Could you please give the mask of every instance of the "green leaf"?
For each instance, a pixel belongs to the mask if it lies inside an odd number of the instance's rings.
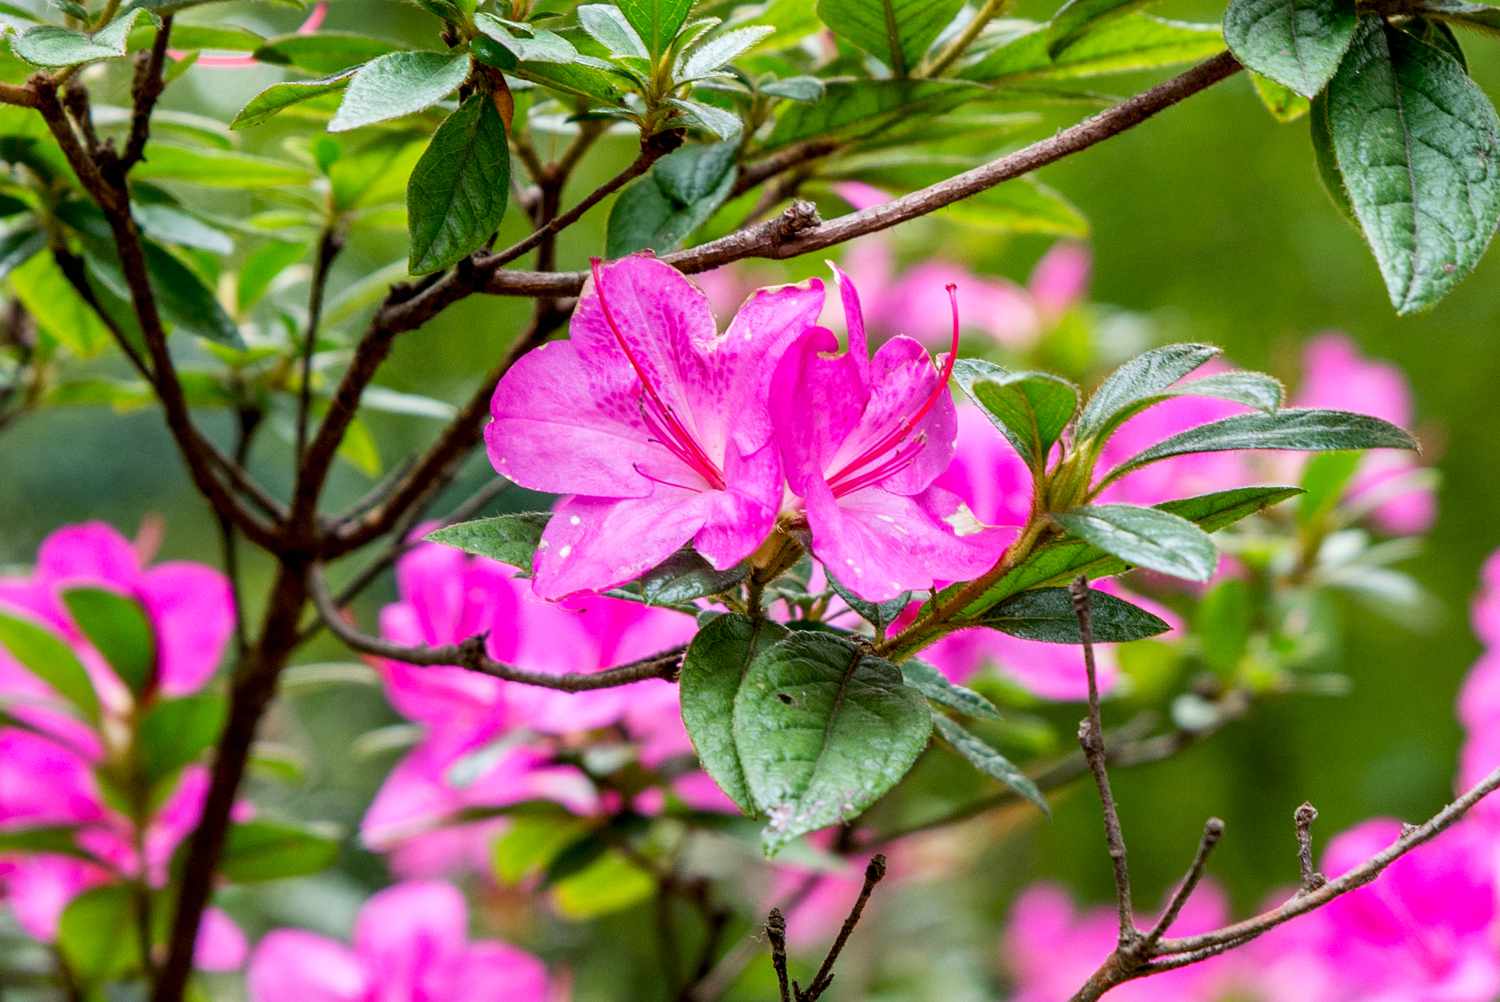
[[[1021,233],[1078,238],[1086,237],[1090,229],[1088,220],[1076,206],[1059,192],[1030,176],[1021,176],[944,207],[939,217],[966,227],[1005,233]]]
[[[0,607],[0,643],[22,667],[51,687],[56,693],[81,712],[83,718],[96,725],[100,719],[100,704],[87,671],[67,643],[48,629],[26,618],[12,614]]]
[[[307,244],[295,242],[269,241],[251,253],[240,267],[236,277],[236,310],[243,314],[262,298],[276,277],[306,256],[309,249]]]
[[[1319,93],[1332,78],[1354,38],[1357,21],[1354,0],[1231,0],[1224,16],[1224,38],[1230,49],[1245,66],[1309,99]]]
[[[860,597],[836,579],[833,575],[828,574],[828,583],[833,589],[855,612],[878,630],[888,627],[901,613],[911,601],[911,592],[905,592],[892,599],[877,603],[868,601]]]
[[[234,242],[227,233],[204,222],[196,216],[170,203],[145,203],[132,205],[132,211],[143,233],[154,240],[220,255],[230,254],[234,249]]]
[[[12,50],[23,59],[37,66],[58,67],[123,56],[126,51],[126,39],[138,19],[142,16],[154,19],[154,15],[138,7],[131,7],[109,24],[91,36],[83,33],[49,25],[41,25],[29,29],[12,40]]]
[[[554,904],[562,915],[575,921],[583,921],[631,907],[651,897],[656,891],[656,881],[652,875],[619,851],[611,850],[603,853],[586,866],[556,882],[551,889]]]
[[[530,25],[504,21],[492,14],[481,12],[474,17],[475,25],[484,36],[496,42],[518,60],[523,61],[566,64],[576,61],[579,55],[576,48],[564,37],[550,30]]]
[[[1025,640],[1067,644],[1081,644],[1082,638],[1069,589],[1058,587],[1024,591],[991,607],[976,619],[976,623]],[[1130,603],[1103,592],[1091,590],[1090,599],[1094,640],[1100,643],[1125,642],[1142,639],[1166,632],[1172,627],[1155,615]]]
[[[1310,101],[1309,112],[1310,135],[1316,165],[1321,183],[1332,201],[1342,214],[1358,228],[1359,223],[1338,165],[1328,113],[1327,91]]]
[[[552,863],[562,851],[586,833],[589,822],[560,812],[552,815],[520,815],[511,819],[502,835],[495,841],[493,851],[493,868],[496,878],[503,886],[512,887],[535,876]]]
[[[108,884],[87,890],[68,903],[59,920],[57,945],[73,975],[85,983],[92,984],[116,977],[132,970],[139,961],[140,949],[132,889],[124,884]]]
[[[822,99],[827,91],[823,80],[810,76],[796,76],[771,81],[761,86],[760,90],[764,94],[805,103],[813,103]]]
[[[647,48],[641,37],[623,12],[612,4],[586,4],[578,7],[576,11],[580,24],[587,33],[613,56],[650,59],[652,54]]]
[[[952,22],[962,8],[962,0],[818,0],[817,15],[835,34],[884,62],[898,78],[908,75],[947,25]]]
[[[1425,16],[1462,27],[1469,28],[1493,35],[1500,35],[1500,7],[1463,0],[1424,0],[1414,9]]]
[[[34,223],[27,221],[8,230],[0,238],[0,280],[4,280],[13,270],[21,266],[47,246],[46,232]]]
[[[737,176],[737,143],[689,144],[656,162],[647,174],[627,187],[613,203],[607,227],[606,254],[613,259],[645,248],[661,253],[673,249],[714,214],[727,198]]]
[[[915,659],[909,659],[900,666],[906,684],[930,700],[970,716],[992,719],[1000,719],[1000,713],[988,699],[973,690],[951,681],[938,669],[929,663]]]
[[[999,781],[1035,805],[1047,816],[1051,816],[1050,808],[1037,785],[1002,754],[943,714],[933,714],[937,732],[945,742],[979,771]]]
[[[1159,509],[1122,504],[1083,507],[1053,514],[1052,518],[1070,533],[1131,564],[1180,578],[1205,582],[1211,579],[1217,567],[1218,551],[1208,534],[1188,520]]]
[[[157,655],[155,634],[147,614],[139,602],[116,592],[94,587],[76,587],[63,590],[61,597],[76,626],[114,672],[138,698],[151,689],[155,681]]]
[[[207,286],[197,273],[168,251],[154,243],[146,240],[143,244],[146,267],[161,315],[173,327],[186,333],[236,348],[244,346],[237,326],[220,304],[214,291]],[[84,241],[90,253],[88,259],[93,272],[122,303],[128,304],[132,295],[111,239],[83,233]]]
[[[723,792],[748,816],[756,813],[753,799],[745,780],[735,742],[733,724],[735,698],[750,663],[758,654],[787,636],[787,629],[766,619],[754,619],[738,614],[725,614],[709,622],[694,638],[683,660],[679,681],[682,718],[701,764]]]
[[[1401,315],[1432,306],[1474,269],[1500,222],[1500,118],[1486,96],[1449,54],[1387,25],[1377,16],[1362,19],[1357,39],[1328,89],[1328,119],[1339,170],[1357,218],[1374,253],[1393,305]]]
[[[330,75],[308,80],[290,80],[273,84],[261,91],[246,104],[230,123],[230,129],[242,129],[261,124],[288,107],[317,97],[344,89],[355,72],[352,67]]]
[[[1301,497],[1298,512],[1298,523],[1305,525],[1312,524],[1338,504],[1364,457],[1359,451],[1322,453],[1310,457],[1303,469],[1301,484],[1305,492]]]
[[[138,746],[143,771],[148,783],[155,783],[198,759],[215,744],[223,727],[227,713],[227,704],[222,696],[211,693],[201,693],[178,698],[158,700],[152,704],[140,721],[138,733]]]
[[[1172,21],[1134,12],[1096,26],[1053,58],[1049,53],[1049,34],[1046,26],[1032,26],[1016,34],[965,67],[960,73],[962,78],[998,85],[1069,80],[1108,74],[1159,68],[1207,58],[1222,50],[1223,41],[1218,26]]]
[[[1129,564],[1082,540],[1065,539],[1041,547],[963,610],[962,615],[971,616],[1007,597],[1032,588],[1063,586],[1082,574],[1092,580],[1119,574],[1129,569]],[[1154,507],[1187,519],[1207,532],[1214,532],[1302,492],[1298,487],[1268,486],[1235,489],[1162,503]],[[952,586],[944,595],[953,594],[959,586]]]
[[[9,288],[23,304],[45,334],[79,357],[88,357],[96,354],[112,342],[111,336],[90,305],[80,297],[50,255],[34,254],[25,263],[15,267],[8,277]]]
[[[693,6],[693,0],[618,0],[619,7],[654,59],[666,52],[680,31]]]
[[[242,883],[309,875],[324,870],[336,860],[339,849],[338,842],[327,828],[307,826],[265,819],[256,819],[235,825],[230,830],[218,872],[227,880]]]
[[[1285,124],[1298,120],[1310,111],[1310,101],[1294,91],[1270,79],[1252,71],[1250,75],[1253,86],[1262,103],[1277,122]]]
[[[931,80],[828,81],[823,99],[813,104],[786,105],[761,147],[763,151],[770,151],[812,137],[854,138],[881,131],[896,120],[918,115],[936,115],[983,93],[981,89],[962,82]]]
[[[419,112],[442,100],[464,83],[469,73],[469,58],[466,52],[408,51],[390,53],[373,59],[359,67],[350,81],[338,110],[328,127],[329,132],[341,132]]]
[[[1354,449],[1391,448],[1417,450],[1418,444],[1408,433],[1388,422],[1370,416],[1330,410],[1286,409],[1271,414],[1257,413],[1241,414],[1188,429],[1144,451],[1112,470],[1102,482],[1102,486],[1137,468],[1174,456],[1194,453],[1248,449],[1286,450],[1319,452]]]
[[[1252,625],[1253,611],[1249,587],[1243,579],[1230,578],[1216,584],[1201,598],[1194,615],[1194,633],[1198,640],[1203,658],[1218,675],[1232,680],[1248,648]]]
[[[1157,0],[1067,0],[1048,22],[1048,52],[1054,59],[1072,44],[1105,22],[1135,12],[1153,4]]]
[[[1277,379],[1261,373],[1233,371],[1175,383],[1162,391],[1139,398],[1123,406],[1107,417],[1092,437],[1101,442],[1110,437],[1126,421],[1145,410],[1167,400],[1184,397],[1202,397],[1226,400],[1245,405],[1267,413],[1275,412],[1281,404],[1285,390]]]
[[[546,525],[551,516],[551,512],[528,512],[502,515],[454,524],[431,532],[424,538],[430,541],[456,547],[472,554],[491,558],[516,567],[530,575],[533,556]]]
[[[140,180],[175,181],[190,183],[205,187],[235,189],[301,188],[310,184],[315,176],[309,168],[293,161],[261,157],[236,151],[182,146],[153,140],[147,147],[147,158],[133,169],[132,178]]]
[[[749,572],[748,565],[743,563],[722,571],[716,569],[704,558],[690,548],[683,548],[637,580],[619,588],[611,589],[609,594],[655,606],[682,607],[698,599],[726,592],[745,579]]]
[[[510,169],[506,130],[490,94],[475,93],[441,124],[409,178],[407,202],[410,237],[409,268],[412,274],[425,274],[443,269],[483,247],[500,223],[507,205]]]
[[[1132,358],[1113,371],[1090,397],[1078,419],[1077,434],[1079,439],[1096,438],[1109,426],[1114,415],[1133,404],[1156,397],[1183,377],[1197,369],[1221,352],[1217,347],[1203,344],[1181,343],[1154,348]]]
[[[252,53],[257,62],[289,66],[317,74],[332,74],[361,64],[393,52],[400,48],[398,44],[381,39],[353,33],[321,30],[312,34],[289,34],[269,39]]]
[[[14,853],[63,855],[96,861],[95,857],[79,846],[77,840],[79,828],[67,825],[50,825],[27,828],[6,828],[0,831],[0,853],[10,854]]]
[[[932,716],[920,694],[905,684],[897,667],[863,652],[848,641],[826,632],[794,633],[753,659],[734,703],[734,740],[754,803],[769,819],[762,839],[769,854],[801,834],[854,818],[906,775],[928,742]]]
[[[622,99],[622,92],[614,76],[596,67],[580,63],[564,64],[529,63],[517,66],[511,73],[516,76],[542,85],[573,97],[585,99],[587,102],[618,106]]]
[[[743,124],[739,116],[733,112],[695,100],[676,98],[668,98],[666,103],[676,108],[689,125],[694,126],[711,134],[722,140],[731,141],[737,140],[743,130]]]
[[[1078,388],[1060,377],[1038,372],[1009,372],[994,363],[976,359],[961,359],[954,365],[954,376],[963,392],[978,406],[1007,439],[1033,471],[1042,471],[1053,446],[1078,409]]]
[[[774,28],[768,25],[753,25],[725,32],[711,37],[685,54],[676,76],[679,81],[690,81],[708,77],[754,47],[773,32]]]

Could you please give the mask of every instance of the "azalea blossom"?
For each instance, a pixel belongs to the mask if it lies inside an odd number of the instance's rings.
[[[374,849],[392,853],[392,864],[403,876],[429,876],[489,867],[489,847],[505,822],[503,818],[456,825],[453,819],[472,809],[496,808],[530,800],[552,800],[581,815],[608,807],[583,771],[557,762],[557,755],[576,735],[606,727],[620,727],[642,765],[654,769],[673,757],[691,755],[691,744],[681,723],[676,686],[656,680],[590,692],[570,693],[503,681],[456,666],[418,667],[382,659],[377,665],[393,707],[422,729],[421,738],[389,774],[362,821],[362,839]],[[693,633],[693,620],[678,613],[596,595],[555,603],[538,598],[512,568],[438,544],[418,544],[397,563],[398,600],[381,610],[383,636],[403,645],[450,644],[484,632],[489,656],[528,670],[554,673],[595,671],[685,643]],[[695,806],[717,809],[729,803],[705,775],[695,770],[673,780],[672,791]],[[631,805],[644,813],[661,809],[663,791],[647,790]]]
[[[784,352],[771,383],[771,412],[788,488],[796,498],[792,512],[807,519],[813,553],[840,581],[863,598],[880,602],[939,581],[971,578],[994,565],[1014,531],[980,526],[952,493],[934,485],[953,457],[957,430],[954,406],[948,387],[959,338],[957,298],[950,287],[952,321],[950,352],[938,367],[917,340],[896,336],[870,356],[857,292],[847,276],[835,268],[848,327],[848,348],[840,355],[837,337],[825,327],[810,327]]]
[[[1466,730],[1466,740],[1461,750],[1458,785],[1466,790],[1500,765],[1500,550],[1486,560],[1481,571],[1481,585],[1471,604],[1471,620],[1474,631],[1485,646],[1485,650],[1469,672],[1459,695],[1457,709],[1459,720]],[[1500,833],[1500,805],[1492,798],[1487,798],[1474,807],[1474,816],[1490,826],[1492,831]],[[1495,862],[1500,868],[1500,852]]]
[[[0,856],[0,890],[23,929],[39,940],[53,941],[65,906],[85,890],[129,876],[143,876],[151,886],[164,886],[172,853],[197,824],[208,785],[208,770],[195,764],[183,770],[142,831],[109,804],[94,772],[110,752],[103,735],[126,733],[131,692],[84,639],[62,602],[63,589],[80,586],[103,587],[138,600],[150,621],[157,652],[155,684],[151,698],[186,695],[203,688],[216,668],[234,624],[228,584],[218,572],[197,563],[171,562],[149,566],[128,540],[103,523],[89,523],[60,529],[43,541],[32,573],[0,579],[0,607],[54,633],[85,666],[107,722],[99,733],[61,709],[63,698],[0,647],[0,695],[26,727],[0,727],[0,831],[59,825],[74,828],[80,855],[18,853]],[[223,913],[211,910],[198,938],[198,964],[206,969],[232,969],[243,963],[244,938]]]
[[[557,996],[544,964],[533,955],[497,940],[469,940],[467,905],[458,890],[446,884],[425,881],[398,884],[373,895],[361,909],[355,925],[352,947],[327,937],[306,931],[285,929],[271,932],[258,943],[250,962],[248,982],[250,1002],[451,1002],[544,1002]]]
[[[689,542],[718,569],[728,568],[749,556],[772,530],[781,497],[781,474],[764,395],[771,360],[817,318],[824,297],[820,281],[757,291],[746,301],[723,334],[718,333],[706,297],[678,271],[644,253],[607,264],[593,262],[593,277],[574,311],[568,341],[543,345],[521,358],[497,385],[485,434],[489,457],[498,473],[525,487],[565,495],[543,535],[534,565],[536,593],[551,600],[632,581]]]

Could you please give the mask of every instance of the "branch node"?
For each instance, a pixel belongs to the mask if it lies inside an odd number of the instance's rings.
[[[1303,802],[1294,813],[1294,823],[1297,841],[1300,878],[1300,893],[1304,894],[1318,889],[1326,883],[1326,877],[1316,870],[1313,861],[1311,829],[1319,814],[1316,808],[1309,802]]]

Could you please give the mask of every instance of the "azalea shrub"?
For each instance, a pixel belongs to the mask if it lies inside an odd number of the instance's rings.
[[[220,540],[217,553],[158,562],[165,525],[60,524],[0,584],[0,984],[29,998],[371,1002],[592,999],[853,998],[1491,1000],[1500,995],[1494,789],[1500,784],[1491,657],[1479,661],[1461,697],[1457,800],[1422,824],[1374,818],[1315,845],[1313,804],[1286,811],[1288,883],[1258,911],[1232,906],[1210,867],[1226,825],[1211,817],[1161,905],[1134,893],[1112,772],[1165,761],[1272,707],[1342,697],[1352,683],[1331,655],[1365,616],[1421,627],[1441,617],[1410,563],[1437,517],[1437,477],[1405,375],[1342,332],[1318,333],[1273,373],[1254,371],[1166,323],[1092,301],[1084,210],[1033,176],[1241,73],[1275,119],[1311,128],[1309,162],[1370,252],[1397,314],[1432,308],[1477,266],[1500,219],[1500,123],[1454,29],[1500,29],[1495,8],[1466,3],[1231,0],[1220,24],[1166,20],[1129,1],[1070,0],[1041,22],[1005,17],[1005,3],[424,0],[403,6],[61,0],[0,6],[1,425],[155,408]],[[1049,839],[1054,805],[1092,782],[1114,907],[1001,863],[1008,912],[988,917],[985,963],[930,969],[961,924],[926,889],[986,878],[985,845],[1002,833]],[[1044,244],[1024,283],[975,270],[966,250],[975,239]],[[428,378],[426,328],[476,366],[460,395]],[[1482,643],[1495,643],[1500,573],[1487,564],[1472,620]],[[1132,98],[1102,99],[1091,78],[1146,71],[1163,79]],[[310,727],[297,714],[314,697],[335,710]],[[376,694],[379,721],[340,737]]]

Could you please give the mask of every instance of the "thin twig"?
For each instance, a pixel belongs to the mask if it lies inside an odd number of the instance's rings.
[[[1294,825],[1296,833],[1300,878],[1299,886],[1302,892],[1308,892],[1316,890],[1326,882],[1325,876],[1316,870],[1313,858],[1311,827],[1318,817],[1318,811],[1311,803],[1305,802],[1294,811]]]
[[[792,1002],[789,983],[785,919],[779,908],[771,908],[765,927],[765,933],[771,949],[771,956],[773,968],[777,977],[780,998],[780,1002]]]
[[[123,152],[120,156],[119,168],[123,174],[143,158],[150,131],[150,120],[157,101],[164,89],[164,67],[173,21],[171,13],[164,15],[149,52],[138,56],[135,78],[132,89],[132,111],[129,131]]]
[[[311,404],[312,364],[321,323],[322,310],[327,284],[333,261],[343,246],[343,240],[336,221],[330,221],[323,229],[310,281],[307,316],[303,339],[300,369],[299,399],[295,433],[294,472],[300,469],[305,450]]]
[[[675,680],[686,645],[680,645],[647,657],[598,672],[553,674],[517,668],[491,659],[485,652],[485,634],[472,635],[461,643],[426,647],[404,646],[362,633],[346,621],[335,605],[320,570],[315,568],[309,574],[311,597],[328,628],[345,643],[360,652],[419,666],[458,666],[504,680],[562,691],[575,692],[616,687],[650,679]]]
[[[1102,810],[1108,851],[1113,869],[1118,915],[1118,943],[1122,948],[1132,945],[1140,935],[1135,925],[1129,872],[1123,833],[1108,774],[1107,756],[1102,727],[1090,603],[1090,592],[1086,579],[1080,576],[1069,587],[1079,627],[1088,683],[1088,715],[1079,727],[1079,740],[1097,788]]]
[[[886,856],[877,853],[867,864],[861,889],[856,900],[814,977],[806,989],[801,992],[798,1002],[814,1002],[830,987],[834,974],[833,969],[836,962],[861,918],[865,907],[875,887],[884,877],[887,871]]]
[[[1194,858],[1184,879],[1173,895],[1159,919],[1147,933],[1143,941],[1143,946],[1148,949],[1158,942],[1173,925],[1203,876],[1211,853],[1223,836],[1225,822],[1215,817],[1206,822]]]

